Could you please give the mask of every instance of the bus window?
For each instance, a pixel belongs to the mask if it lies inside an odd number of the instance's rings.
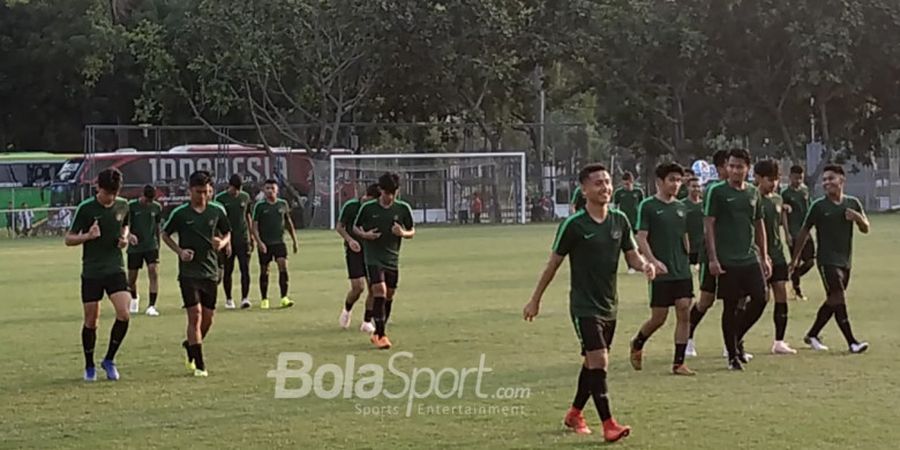
[[[62,167],[57,174],[57,181],[62,182],[72,182],[76,180],[76,177],[82,165],[83,160],[68,160]]]

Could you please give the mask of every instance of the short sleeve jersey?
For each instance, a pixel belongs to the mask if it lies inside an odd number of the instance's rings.
[[[802,185],[796,189],[790,186],[788,186],[782,190],[781,195],[785,204],[791,206],[791,210],[787,218],[789,231],[792,237],[796,237],[799,233],[801,229],[809,208],[810,202],[809,190],[807,186]]]
[[[249,243],[249,225],[247,222],[247,215],[251,213],[252,203],[249,194],[243,191],[239,191],[237,195],[233,195],[227,191],[220,192],[215,198],[215,201],[224,207],[226,212],[231,229],[233,242],[245,243]]]
[[[160,204],[156,202],[143,203],[138,199],[134,199],[129,202],[129,217],[130,233],[136,236],[138,240],[137,245],[129,245],[127,253],[140,253],[159,249],[159,236],[158,234],[159,226],[162,220],[162,208]]]
[[[686,205],[687,215],[687,232],[689,237],[690,253],[702,255],[704,246],[703,241],[704,237],[703,210],[703,201],[695,203],[688,198],[682,202]]]
[[[570,200],[570,204],[574,207],[576,211],[582,210],[586,205],[586,199],[583,194],[581,187],[577,186],[573,192]]]
[[[782,229],[783,223],[782,219],[783,203],[782,197],[778,193],[773,193],[768,196],[761,196],[761,200],[763,205],[763,216],[766,230],[768,253],[772,261],[773,265],[783,265],[787,264],[782,237]]]
[[[836,203],[825,197],[819,198],[811,204],[803,226],[808,229],[815,228],[818,246],[817,253],[817,264],[847,268],[851,268],[852,252],[852,244],[854,223],[844,217],[848,208],[863,214],[863,208],[858,198],[846,194],[840,203]]]
[[[381,235],[377,240],[363,240],[364,257],[366,265],[395,270],[399,268],[399,255],[402,242],[402,238],[394,235],[392,231],[393,224],[398,223],[408,230],[414,227],[412,212],[410,205],[397,199],[388,207],[382,206],[377,198],[366,202],[361,205],[353,224],[367,231],[375,230]]]
[[[742,190],[736,189],[725,182],[715,184],[710,190],[705,202],[705,216],[716,218],[715,229],[716,247],[719,263],[725,266],[746,266],[758,263],[758,250],[754,243],[755,232],[754,223],[763,218],[762,209],[759,192],[754,186],[748,185]]]
[[[82,277],[88,279],[94,279],[117,273],[124,273],[125,269],[123,256],[118,244],[123,228],[129,224],[129,212],[128,201],[123,198],[118,198],[108,207],[101,204],[94,196],[78,205],[69,231],[73,233],[86,233],[96,220],[100,229],[100,237],[83,243],[82,269]]]
[[[273,204],[264,199],[255,204],[252,219],[258,224],[259,230],[259,237],[266,246],[284,243],[284,236],[285,224],[290,213],[290,208],[286,201],[282,199],[277,199]]]
[[[189,249],[194,251],[194,258],[186,263],[179,258],[179,279],[193,279],[218,280],[218,252],[213,246],[213,238],[217,235],[225,235],[231,231],[225,208],[216,202],[210,202],[203,212],[198,212],[187,203],[174,209],[164,226],[163,231],[169,235],[178,234],[178,245],[183,249]]]
[[[692,277],[688,255],[684,240],[687,233],[687,206],[682,202],[677,200],[667,203],[662,201],[655,197],[649,197],[640,203],[636,228],[638,232],[642,231],[647,232],[647,240],[651,250],[656,259],[666,265],[668,273],[658,275],[655,280],[660,281],[686,280]]]
[[[617,275],[620,253],[636,249],[630,223],[623,212],[610,208],[608,216],[602,223],[598,223],[584,210],[576,212],[564,221],[558,229],[552,249],[557,255],[569,257],[570,271],[570,312],[573,317],[594,317],[606,320],[615,320],[617,315]]]
[[[616,208],[625,214],[629,221],[629,223],[636,223],[637,219],[637,210],[640,203],[644,198],[644,194],[642,190],[634,187],[631,191],[624,188],[619,188],[614,191],[613,198],[613,202],[616,206]]]
[[[362,203],[359,199],[353,198],[344,203],[340,211],[338,220],[343,226],[347,233],[353,236],[354,234],[353,229],[355,220]],[[345,241],[344,244],[345,249],[349,250],[349,246]]]

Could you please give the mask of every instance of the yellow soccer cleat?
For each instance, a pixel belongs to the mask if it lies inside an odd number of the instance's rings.
[[[281,303],[280,304],[281,308],[288,308],[294,306],[294,302],[289,299],[288,297],[285,297],[281,299]]]
[[[208,372],[205,370],[203,370],[195,369],[194,373],[194,377],[204,377],[202,378],[208,377]]]
[[[269,300],[267,299],[263,299],[260,304],[260,309],[267,310],[269,309]]]

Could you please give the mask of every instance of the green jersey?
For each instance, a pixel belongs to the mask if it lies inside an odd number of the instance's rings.
[[[705,215],[716,219],[715,228],[716,249],[719,263],[724,266],[745,266],[758,263],[758,250],[754,244],[755,230],[755,222],[762,219],[762,204],[758,190],[753,185],[745,184],[745,189],[741,190],[736,189],[726,182],[714,184],[709,191],[705,203]]]
[[[846,219],[845,215],[846,209],[852,209],[863,214],[863,208],[860,202],[856,197],[844,195],[840,203],[835,203],[826,197],[819,198],[811,204],[803,225],[804,228],[811,229],[815,227],[818,246],[817,251],[817,264],[835,266],[849,269],[851,265],[854,222]]]
[[[239,191],[237,195],[233,195],[226,190],[220,193],[215,197],[215,201],[224,207],[227,215],[232,235],[232,242],[243,243],[249,243],[249,225],[247,221],[247,215],[251,213],[251,209],[252,203],[249,194],[243,191]]]
[[[577,186],[573,192],[570,201],[570,205],[574,206],[576,211],[582,210],[586,205],[586,199],[583,194],[581,187]]]
[[[644,198],[643,190],[636,188],[630,190],[620,187],[614,191],[612,201],[616,206],[616,208],[625,214],[631,224],[636,223],[638,206]]]
[[[687,199],[689,196],[689,188],[687,184],[688,183],[683,183],[680,187],[677,193],[676,198],[683,201]]]
[[[354,236],[353,228],[354,226],[354,222],[362,204],[362,202],[358,199],[354,198],[347,201],[341,208],[338,219],[348,234]],[[345,241],[344,244],[345,250],[349,250],[349,246]]]
[[[696,248],[699,256],[699,261],[702,263],[708,263],[708,255],[705,248],[705,224],[703,230],[704,236],[700,240],[699,244]],[[705,218],[705,201],[709,196],[709,192],[716,184],[723,183],[722,181],[714,180],[707,183],[704,189],[703,199],[701,204],[703,205],[704,216]]]
[[[414,227],[412,212],[410,205],[400,200],[395,200],[393,204],[387,207],[382,206],[377,198],[361,204],[353,225],[359,227],[366,231],[376,230],[381,236],[375,240],[362,240],[366,265],[396,270],[399,266],[399,253],[403,238],[393,235],[392,228],[395,223],[401,224],[405,229],[410,230]]]
[[[783,223],[782,219],[783,203],[782,197],[778,193],[773,193],[768,196],[761,196],[763,208],[763,217],[766,229],[768,253],[772,261],[772,265],[786,265],[787,261],[784,251],[784,247],[782,237],[782,231]]]
[[[685,245],[685,239],[687,232],[687,207],[682,201],[674,200],[669,203],[664,202],[654,196],[646,199],[640,203],[636,228],[638,232],[647,232],[647,240],[651,250],[656,259],[665,264],[668,273],[656,276],[656,281],[670,281],[691,279],[690,263]]]
[[[113,204],[107,207],[101,204],[95,196],[79,204],[75,213],[69,232],[74,233],[86,233],[96,221],[101,233],[99,237],[83,243],[82,270],[82,277],[88,279],[94,279],[117,273],[124,273],[125,267],[122,252],[118,245],[119,240],[122,235],[123,227],[128,226],[129,207],[126,199],[117,197]]]
[[[690,254],[702,254],[704,247],[703,241],[704,237],[703,208],[703,204],[702,200],[695,203],[689,198],[683,201],[687,210],[687,231],[689,239]]]
[[[809,190],[806,185],[802,185],[795,189],[790,186],[783,189],[781,195],[785,205],[789,205],[791,210],[787,218],[789,231],[792,237],[796,237],[799,233],[801,229],[809,208],[810,201]]]
[[[159,226],[162,220],[162,208],[160,204],[154,201],[147,203],[142,202],[140,199],[135,199],[129,202],[129,217],[130,233],[136,236],[138,240],[137,245],[129,245],[127,253],[140,253],[159,249]]]
[[[558,229],[552,250],[559,256],[568,256],[570,263],[570,312],[573,317],[594,317],[606,320],[615,320],[617,315],[617,273],[620,258],[618,254],[636,249],[630,224],[626,216],[620,211],[611,208],[607,217],[602,223],[596,222],[585,210],[579,211],[567,218]]]
[[[285,225],[288,221],[290,212],[290,208],[286,201],[282,199],[277,199],[273,204],[264,199],[256,203],[253,210],[252,219],[257,223],[260,240],[267,246],[284,243],[284,237]]]
[[[188,203],[182,205],[173,210],[163,229],[166,234],[171,235],[178,234],[178,245],[183,249],[194,250],[193,259],[187,263],[179,258],[179,279],[193,279],[218,280],[218,252],[213,245],[213,238],[217,235],[224,235],[230,232],[230,226],[226,211],[223,206],[215,202],[210,202],[202,212],[198,212]]]

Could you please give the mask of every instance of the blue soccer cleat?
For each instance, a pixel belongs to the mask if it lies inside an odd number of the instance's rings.
[[[119,380],[120,376],[116,366],[114,362],[109,360],[105,360],[101,362],[101,366],[105,372],[108,380],[115,381]]]
[[[84,374],[84,380],[90,382],[96,381],[97,380],[96,369],[95,367],[89,367],[91,368],[86,368]]]

